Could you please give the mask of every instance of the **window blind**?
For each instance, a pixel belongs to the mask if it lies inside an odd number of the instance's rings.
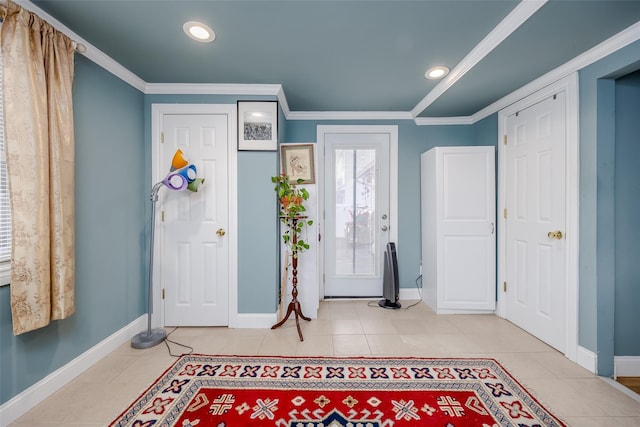
[[[6,160],[4,144],[4,122],[3,103],[2,84],[0,84],[0,264],[10,261],[11,253],[11,222],[10,205],[6,164]],[[0,83],[2,80],[2,57],[0,54]]]

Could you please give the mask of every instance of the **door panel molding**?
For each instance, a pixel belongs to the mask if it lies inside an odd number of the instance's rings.
[[[566,291],[566,347],[563,351],[566,357],[575,362],[578,356],[578,247],[579,213],[578,209],[579,189],[578,95],[578,73],[574,73],[502,110],[498,114],[498,222],[498,293],[496,314],[504,318],[506,314],[505,302],[506,298],[501,286],[506,279],[506,240],[505,236],[506,224],[502,210],[507,206],[506,199],[506,157],[503,139],[507,132],[507,120],[509,116],[527,108],[559,92],[565,92],[566,96],[565,116],[566,120],[566,181],[565,185],[566,247],[565,271]]]
[[[163,179],[166,174],[168,165],[160,165],[160,154],[159,150],[163,125],[163,116],[171,114],[218,114],[227,116],[227,140],[228,202],[228,219],[227,242],[229,250],[228,273],[229,327],[235,327],[238,323],[238,279],[237,268],[238,262],[237,199],[237,112],[235,104],[151,104],[151,182],[148,189],[149,195],[153,184]],[[160,280],[155,280],[153,286],[153,306],[152,323],[153,327],[164,327],[164,308],[161,299]],[[154,277],[159,277],[160,269],[159,263],[154,264]],[[154,257],[160,260],[160,247],[156,243]],[[155,220],[159,225],[159,217]],[[157,212],[158,217],[161,212]]]
[[[355,134],[372,133],[389,135],[389,175],[390,179],[389,186],[389,241],[397,242],[398,234],[398,125],[317,125],[317,148],[316,153],[318,166],[317,171],[317,182],[324,183],[325,142],[325,135],[337,133],[344,134],[350,133]],[[324,239],[320,239],[318,250],[319,294],[324,298],[324,282],[323,278],[325,267],[324,253],[325,249]],[[323,185],[318,185],[318,213],[325,213],[324,201],[325,190]],[[318,215],[318,229],[321,235],[325,234],[325,226],[324,215]]]

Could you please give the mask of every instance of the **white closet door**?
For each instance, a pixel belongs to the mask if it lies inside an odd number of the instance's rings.
[[[439,295],[441,307],[451,309],[493,310],[495,306],[495,153],[493,147],[473,147],[463,150],[446,150],[439,159],[439,165],[441,169],[442,191],[439,196],[441,208],[438,217],[440,234],[438,264],[443,276],[443,288]]]
[[[422,198],[422,249],[424,301],[438,313],[492,312],[495,308],[496,271],[495,208],[495,147],[437,147],[421,155],[422,180],[421,184]]]

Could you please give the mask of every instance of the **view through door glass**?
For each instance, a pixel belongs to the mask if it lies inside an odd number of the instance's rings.
[[[375,150],[365,149],[353,149],[345,150],[339,149],[334,152],[336,157],[335,186],[336,249],[335,254],[336,274],[341,276],[356,275],[370,275],[375,274],[376,236],[374,225],[376,212],[375,197],[376,192],[375,171],[376,162],[375,155]]]

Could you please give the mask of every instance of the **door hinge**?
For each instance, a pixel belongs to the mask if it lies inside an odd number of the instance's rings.
[[[506,134],[504,135],[503,136],[503,144],[506,145],[507,145],[508,138]]]
[[[163,287],[162,292],[162,300],[166,299],[165,298],[165,290]]]
[[[164,142],[164,132],[161,132],[160,138],[161,140],[162,145]]]
[[[507,208],[504,208],[503,213],[503,217],[506,219],[508,215],[507,214]]]
[[[507,283],[505,280],[503,283],[503,292],[507,292]]]
[[[161,213],[161,221],[164,222],[165,218],[165,214],[164,209]]]

